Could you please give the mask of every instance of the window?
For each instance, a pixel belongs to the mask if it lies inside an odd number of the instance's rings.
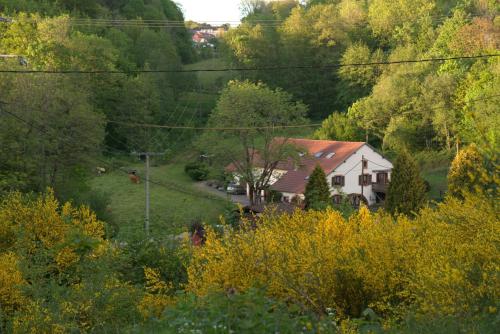
[[[377,173],[376,179],[377,177],[377,183],[380,184],[388,184],[389,182],[388,177],[388,173],[385,172],[381,173]]]
[[[362,162],[363,166],[364,169],[368,168],[368,161],[367,160],[363,160]]]
[[[290,200],[288,196],[284,196],[283,198],[283,202],[288,203],[290,202]]]
[[[326,158],[329,159],[330,159],[336,154],[334,152],[330,152],[332,153],[327,154]]]
[[[371,174],[365,174],[363,175],[359,175],[359,185],[365,185],[363,186],[371,185],[372,181],[372,177]]]
[[[320,151],[320,152],[315,153],[315,155],[313,155],[317,158],[320,158],[323,154],[325,152]]]
[[[345,184],[345,177],[341,175],[336,175],[332,177],[332,186],[344,186]]]
[[[332,199],[333,199],[333,204],[334,204],[338,205],[342,203],[342,196],[340,195],[334,195]]]

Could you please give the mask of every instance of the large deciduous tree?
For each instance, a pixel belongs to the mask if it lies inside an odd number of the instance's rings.
[[[394,168],[391,177],[391,182],[389,186],[386,203],[386,209],[392,213],[412,214],[414,213],[424,206],[426,198],[426,189],[424,181],[420,175],[420,172],[418,166],[412,157],[407,152],[403,150],[399,154],[394,164]]]
[[[209,120],[208,126],[212,128],[223,128],[219,130],[207,130],[201,138],[200,143],[203,150],[216,156],[219,162],[223,164],[232,164],[234,171],[249,188],[250,202],[254,204],[260,201],[260,193],[268,187],[272,176],[278,164],[294,157],[297,150],[287,142],[291,132],[282,127],[306,123],[307,107],[300,102],[293,102],[291,95],[279,89],[274,90],[261,83],[231,81],[223,91]]]

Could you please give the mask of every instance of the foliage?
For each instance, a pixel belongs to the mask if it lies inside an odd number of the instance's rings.
[[[268,201],[273,203],[277,203],[281,202],[283,195],[282,193],[278,191],[273,189],[269,189],[267,192],[267,199]]]
[[[259,1],[258,11],[247,16],[241,25],[224,36],[225,54],[231,64],[256,70],[243,73],[243,77],[262,81],[272,87],[281,87],[309,105],[311,119],[322,119],[332,113],[315,136],[322,138],[343,139],[355,137],[367,138],[372,143],[394,151],[404,148],[414,151],[429,149],[450,151],[456,143],[472,143],[498,151],[498,113],[496,91],[500,78],[498,57],[483,59],[401,64],[388,66],[384,62],[467,56],[499,53],[498,34],[498,7],[491,1],[402,0],[397,2],[386,0],[363,1],[355,0],[319,0],[296,4],[278,18],[278,11],[272,10],[272,2],[264,4]],[[280,74],[261,68],[294,66],[291,70],[280,70]],[[282,20],[277,25],[264,24],[260,20]],[[332,71],[323,69],[335,65]],[[369,63],[374,65],[349,65]]]
[[[490,312],[497,314],[499,285],[498,276],[500,268],[498,243],[499,239],[498,208],[494,202],[480,194],[468,194],[463,202],[450,197],[434,209],[426,208],[413,220],[401,215],[395,218],[383,212],[371,213],[365,207],[347,220],[334,210],[302,212],[298,211],[292,215],[262,217],[258,228],[229,231],[221,237],[209,230],[205,246],[194,250],[193,259],[188,269],[189,281],[187,290],[199,296],[209,295],[215,291],[247,291],[254,287],[265,287],[269,297],[295,304],[324,315],[331,307],[340,318],[361,316],[362,311],[369,307],[384,318],[388,326],[411,311],[419,317],[426,316],[437,319],[449,316],[471,320],[477,315]]]
[[[211,293],[204,297],[200,298],[192,294],[182,294],[178,296],[178,300],[176,305],[165,310],[164,317],[157,327],[161,329],[161,333],[187,333],[191,332],[214,333],[226,332],[245,333],[274,333],[278,331],[282,333],[315,333],[319,332],[326,333],[335,333],[336,326],[332,319],[325,319],[320,322],[315,315],[308,313],[303,314],[299,308],[293,305],[287,306],[285,303],[268,298],[262,291],[255,289],[250,289],[244,293],[234,292],[217,292]]]
[[[388,211],[392,213],[401,213],[409,215],[414,213],[424,206],[426,199],[426,187],[424,181],[420,175],[420,171],[416,163],[410,155],[406,151],[402,151],[398,155],[394,163],[394,167],[391,176],[391,180],[388,189],[387,199],[385,204]]]
[[[317,165],[309,177],[304,194],[305,196],[305,205],[307,209],[320,210],[324,209],[331,204],[331,200],[330,191],[326,177],[325,173],[321,166]]]
[[[366,139],[363,133],[363,129],[358,126],[355,121],[347,117],[347,115],[339,113],[333,113],[327,118],[323,121],[321,128],[316,131],[314,135],[315,138],[323,140],[350,141],[361,141]]]
[[[93,170],[96,166],[96,158],[104,151],[114,153],[118,150],[158,150],[171,136],[165,131],[137,129],[133,131],[121,124],[107,123],[107,120],[142,123],[163,123],[175,113],[180,93],[194,83],[194,77],[169,74],[127,75],[123,74],[88,76],[53,75],[39,73],[31,75],[5,75],[0,83],[0,108],[12,114],[0,113],[0,152],[5,158],[0,163],[2,178],[0,192],[13,190],[42,191],[49,185],[58,193],[72,187],[74,169]],[[0,25],[0,49],[2,54],[20,55],[27,60],[27,70],[72,70],[95,71],[178,69],[192,58],[193,52],[186,28],[180,27],[173,29],[149,27],[105,26],[90,20],[77,25],[74,20],[95,19],[126,19],[183,20],[182,13],[176,4],[169,0],[150,2],[140,0],[131,2],[97,0],[80,2],[70,1],[18,1],[2,0],[0,4],[1,16],[13,19]],[[19,70],[18,58],[2,58],[0,65],[2,69]],[[103,150],[102,143],[109,147]]]
[[[159,269],[144,267],[144,273],[146,281],[146,293],[138,306],[138,308],[144,318],[159,318],[168,304],[173,304],[173,298],[169,297],[169,293],[173,288],[172,284],[167,283],[161,280],[161,275]]]
[[[268,187],[270,179],[279,163],[293,157],[296,149],[286,142],[291,134],[279,128],[283,126],[290,126],[305,123],[306,106],[299,102],[294,102],[289,94],[279,89],[274,90],[261,83],[254,84],[249,81],[230,81],[227,86],[222,92],[216,107],[209,118],[208,126],[213,127],[229,128],[232,130],[218,131],[206,130],[199,142],[202,149],[217,158],[220,165],[227,165],[231,163],[241,180],[249,185],[250,191],[250,200],[253,204],[258,200],[260,192]]]
[[[484,160],[476,145],[472,144],[467,147],[459,151],[458,153],[452,162],[448,176],[448,191],[451,196],[455,196],[461,198],[462,194],[484,188],[484,181],[485,173]]]
[[[187,255],[181,246],[180,242],[168,239],[164,240],[155,238],[145,238],[142,236],[133,236],[125,241],[118,258],[117,269],[120,273],[123,279],[136,285],[146,285],[148,278],[144,276],[145,268],[156,271],[154,273],[160,281],[167,282],[173,290],[180,290],[187,281],[187,275],[185,265]]]
[[[202,181],[207,179],[210,171],[207,165],[206,164],[201,162],[196,161],[194,162],[188,163],[184,168],[185,173],[187,173],[193,180],[198,181]]]
[[[52,191],[44,195],[37,198],[31,198],[15,193],[8,195],[0,205],[0,231],[2,243],[0,250],[1,268],[0,303],[6,318],[2,328],[10,328],[14,333],[32,332],[39,333],[75,331],[84,332],[116,330],[130,321],[139,321],[139,315],[136,305],[142,292],[126,282],[121,280],[113,265],[116,251],[109,242],[104,239],[104,226],[87,207],[74,208],[68,203],[61,206],[54,197]]]

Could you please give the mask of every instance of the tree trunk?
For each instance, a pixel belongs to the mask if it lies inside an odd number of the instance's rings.
[[[256,204],[255,201],[255,186],[253,184],[249,183],[248,182],[249,191],[249,195],[248,193],[250,205],[252,206]]]

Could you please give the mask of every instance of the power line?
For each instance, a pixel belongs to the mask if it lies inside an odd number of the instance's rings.
[[[392,167],[384,166],[370,160],[365,158],[365,160],[366,160],[380,167],[388,169],[392,169]]]
[[[190,191],[185,189],[181,186],[171,182],[161,181],[163,182],[155,181],[150,178],[149,181],[151,183],[165,188],[170,190],[174,190],[191,196],[196,197],[214,200],[226,201],[225,200],[216,196],[208,194],[204,194],[194,191]],[[0,112],[4,112],[17,120],[29,126],[33,127],[41,133],[48,135],[47,130],[40,126],[36,124],[31,123],[25,119],[9,111],[0,108]],[[124,173],[128,175],[129,173],[121,168],[113,165],[107,161],[97,157],[93,159],[98,162],[107,167],[110,171],[117,170]],[[144,179],[143,175],[137,174],[140,177]]]
[[[154,20],[132,19],[117,19],[95,18],[74,18],[69,21],[74,26],[89,26],[120,27],[151,28],[181,28],[188,29],[186,25],[187,21],[172,20],[158,19]],[[258,26],[266,28],[277,28],[282,26],[287,23],[287,20],[275,19],[270,19],[266,20],[216,21],[200,21],[201,25],[206,24],[217,28],[224,24],[228,24],[233,26],[247,23],[254,26]],[[440,24],[453,17],[454,16],[442,15],[432,15],[427,17],[435,24]],[[363,22],[348,23],[344,22],[341,26],[365,27],[367,23]],[[486,17],[483,15],[470,15],[465,18],[469,20],[476,18]],[[205,28],[202,26],[198,28]]]
[[[174,129],[185,130],[205,130],[224,131],[228,131],[235,130],[233,131],[256,130],[272,129],[295,128],[306,128],[317,127],[322,125],[322,123],[305,124],[293,125],[282,125],[266,126],[244,127],[204,127],[186,126],[166,125],[162,125],[143,123],[130,123],[118,121],[114,121],[110,120],[109,123],[113,123],[131,127],[154,128]]]
[[[238,71],[242,72],[249,71],[270,71],[293,70],[308,69],[306,70],[317,69],[322,70],[346,67],[353,67],[376,66],[402,64],[437,62],[452,60],[463,60],[499,57],[500,54],[484,54],[486,55],[464,56],[433,58],[416,59],[393,61],[379,62],[357,63],[338,64],[326,65],[271,66],[265,67],[241,68],[229,68],[207,69],[188,69],[166,70],[132,70],[128,71],[118,70],[0,70],[0,73],[27,74],[128,74],[151,73],[184,73],[207,72],[227,72]]]

